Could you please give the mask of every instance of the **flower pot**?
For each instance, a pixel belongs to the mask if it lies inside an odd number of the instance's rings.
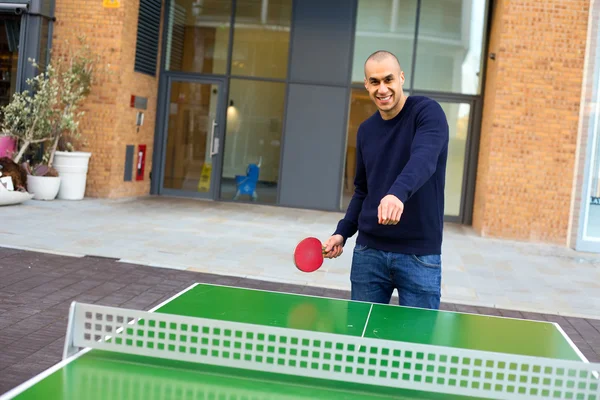
[[[27,175],[27,191],[33,194],[33,199],[38,200],[51,200],[55,199],[59,191],[61,183],[61,177],[38,176],[32,175]]]
[[[16,190],[11,191],[4,187],[4,185],[0,184],[0,206],[16,205],[24,202],[33,198],[33,194],[28,192],[14,191]]]
[[[0,136],[0,157],[7,157],[12,158],[13,155],[16,150],[16,139],[10,136]]]
[[[69,200],[79,200],[83,199],[85,192],[89,159],[92,153],[86,152],[68,152],[56,151],[54,157],[53,166],[58,172],[61,178],[60,188],[58,194],[58,199]]]

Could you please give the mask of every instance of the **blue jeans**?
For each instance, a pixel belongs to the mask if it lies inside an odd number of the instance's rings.
[[[439,309],[441,293],[441,255],[417,255],[394,253],[376,250],[358,244],[354,249],[351,270],[351,299],[355,300],[376,303],[389,304],[394,289],[398,289],[399,305],[404,306],[433,309]]]

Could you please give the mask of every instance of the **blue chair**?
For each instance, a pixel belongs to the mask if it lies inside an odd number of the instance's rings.
[[[241,195],[247,195],[251,196],[252,201],[257,201],[258,195],[256,189],[257,184],[260,171],[260,161],[259,164],[249,164],[246,171],[246,175],[236,175],[235,178],[237,189],[236,195],[235,195],[233,200],[238,200]]]

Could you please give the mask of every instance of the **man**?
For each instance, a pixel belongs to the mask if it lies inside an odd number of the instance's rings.
[[[325,243],[326,258],[334,258],[340,256],[347,239],[358,232],[351,268],[352,299],[377,303],[389,303],[394,289],[398,290],[400,305],[433,309],[439,309],[441,290],[441,253],[444,209],[444,191],[449,131],[446,117],[439,103],[422,96],[405,96],[402,87],[406,79],[397,58],[387,51],[376,51],[365,62],[365,86],[378,111],[360,125],[357,136],[355,191],[344,218],[340,221],[334,233]]]

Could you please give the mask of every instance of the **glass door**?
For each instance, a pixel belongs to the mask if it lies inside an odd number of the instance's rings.
[[[447,221],[463,222],[464,214],[464,208],[467,188],[465,184],[469,152],[468,153],[470,135],[471,121],[473,110],[473,106],[471,102],[451,101],[439,99],[439,102],[446,115],[449,127],[449,133],[448,156],[446,168],[445,199],[445,214]]]
[[[220,173],[223,124],[222,119],[224,83],[219,80],[191,80],[169,78],[165,117],[165,125],[163,137],[162,168],[160,194],[190,196],[214,199],[218,189]]]
[[[446,169],[445,196],[445,221],[450,222],[471,224],[472,205],[474,193],[475,179],[474,170],[476,163],[476,137],[478,133],[473,126],[479,125],[477,121],[479,108],[475,96],[456,95],[436,93],[427,93],[415,92],[414,95],[422,95],[430,97],[438,102],[446,115],[449,127],[449,136],[448,155]]]

